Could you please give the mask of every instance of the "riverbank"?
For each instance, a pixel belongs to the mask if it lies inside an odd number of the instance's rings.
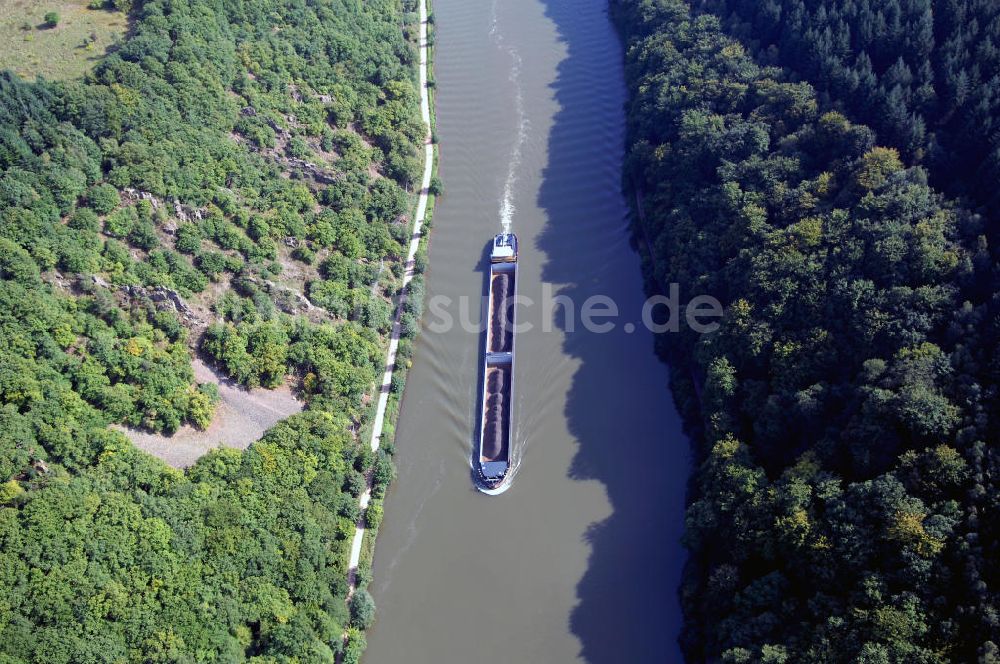
[[[394,315],[381,383],[369,440],[371,452],[378,453],[384,435],[392,438],[394,418],[398,413],[398,400],[402,390],[394,388],[394,376],[405,376],[405,368],[396,367],[403,327],[403,317],[411,291],[411,282],[418,277],[417,258],[419,253],[426,250],[423,230],[430,216],[433,198],[429,191],[435,168],[435,156],[428,70],[429,54],[427,0],[419,0],[419,52],[418,83],[420,91],[421,118],[427,131],[424,141],[424,165],[401,287]],[[363,559],[370,566],[379,519],[373,519],[371,512],[381,513],[381,502],[377,497],[373,503],[373,472],[366,474],[366,487],[359,500],[360,515],[353,538],[348,565],[348,604],[360,586],[358,571]],[[359,657],[364,648],[362,636],[358,633],[348,642],[345,652],[354,657]],[[394,408],[390,411],[390,399],[394,397]],[[423,297],[421,288],[413,297]]]

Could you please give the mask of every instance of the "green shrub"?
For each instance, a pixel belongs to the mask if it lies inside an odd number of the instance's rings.
[[[86,199],[89,205],[97,214],[102,215],[110,213],[121,205],[121,200],[117,190],[111,184],[103,183],[94,186],[89,189],[86,195]]]
[[[226,269],[227,265],[227,260],[225,255],[219,252],[209,251],[204,251],[196,256],[195,263],[199,270],[203,272],[207,277],[213,278]]]
[[[292,251],[292,257],[310,266],[315,260],[315,253],[309,247],[304,244],[300,244]]]
[[[437,196],[441,196],[444,192],[442,180],[436,175],[431,178],[430,184],[428,188],[428,192],[432,195]]]
[[[99,219],[96,213],[92,209],[83,207],[75,210],[68,222],[68,226],[74,230],[89,231],[98,231],[100,227]]]
[[[132,231],[138,220],[135,210],[131,207],[124,207],[116,210],[107,216],[104,223],[104,229],[105,233],[115,238],[121,239],[127,237]]]
[[[199,249],[201,245],[202,237],[201,231],[197,225],[192,223],[185,223],[178,227],[176,234],[176,240],[175,245],[177,250],[189,254],[196,253]]]
[[[373,624],[375,616],[376,609],[374,601],[369,592],[365,589],[359,589],[355,591],[350,603],[351,623],[352,626],[362,630],[366,630]]]
[[[360,664],[364,652],[367,646],[366,639],[364,633],[355,628],[348,629],[348,640],[346,644],[342,661],[343,664]]]
[[[396,471],[392,458],[383,451],[379,451],[373,470],[373,495],[378,496],[382,496],[388,486],[395,477]]]
[[[365,515],[367,527],[372,529],[376,529],[380,526],[383,516],[383,507],[381,503],[374,500],[367,508]]]
[[[147,222],[140,222],[133,227],[129,234],[128,238],[130,243],[135,246],[148,251],[159,245],[159,240],[151,223]]]

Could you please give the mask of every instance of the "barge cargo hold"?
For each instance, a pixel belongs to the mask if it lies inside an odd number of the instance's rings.
[[[501,233],[494,237],[491,250],[487,318],[484,332],[483,381],[479,413],[479,437],[477,475],[480,489],[487,493],[496,494],[506,489],[510,471],[513,404],[515,303],[517,280],[517,238],[511,233]]]

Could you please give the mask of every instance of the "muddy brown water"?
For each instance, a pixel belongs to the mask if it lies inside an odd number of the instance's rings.
[[[367,664],[680,662],[676,639],[681,623],[676,590],[685,557],[680,543],[689,448],[668,391],[668,369],[654,357],[652,335],[641,326],[629,333],[624,323],[639,323],[643,296],[638,255],[630,248],[625,206],[620,191],[624,92],[621,47],[601,0],[435,0],[437,124],[445,196],[436,203],[426,297],[448,296],[456,323],[449,328],[429,309],[407,382],[395,443],[399,476],[390,493],[377,543],[371,591],[379,608],[377,622],[368,635]],[[537,304],[518,308],[512,455],[516,464],[510,489],[498,497],[478,493],[471,480],[481,368],[481,334],[458,325],[462,297],[472,301],[470,318],[480,322],[486,246],[506,216],[520,240],[519,293]],[[592,295],[609,295],[621,312],[612,331],[601,335],[581,328],[578,308]],[[576,316],[539,307],[545,292],[565,296],[577,306]]]

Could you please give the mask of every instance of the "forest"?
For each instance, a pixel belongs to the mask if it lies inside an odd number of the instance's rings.
[[[363,588],[347,606],[347,560],[366,472],[374,476],[376,496],[392,477],[391,445],[375,456],[362,441],[402,274],[422,129],[416,84],[415,1],[148,0],[113,4],[130,12],[128,36],[83,79],[25,81],[9,71],[0,73],[0,580],[0,661],[13,663],[254,661],[271,662],[358,662],[373,608]],[[214,384],[197,383],[190,362],[199,353],[242,385],[272,387],[289,381],[307,409],[282,422],[244,452],[218,448],[182,472],[136,449],[116,425],[170,433],[182,426],[207,427],[219,398]],[[407,361],[421,297],[411,298],[398,359]]]
[[[884,1],[827,0],[807,3],[802,0],[706,0],[700,8],[721,16],[725,30],[746,42],[766,62],[789,67],[795,75],[809,81],[823,99],[876,131],[880,140],[899,149],[909,163],[925,164],[934,185],[987,211],[997,207],[1000,175],[1000,5],[989,0],[894,0]],[[991,240],[995,237],[997,218],[989,215]]]
[[[627,135],[624,181],[649,291],[662,292],[676,282],[685,298],[712,294],[726,307],[720,330],[710,334],[663,334],[656,344],[670,365],[674,394],[693,440],[695,470],[690,484],[685,543],[691,554],[680,593],[685,615],[682,646],[689,661],[756,662],[1000,662],[998,476],[998,319],[990,220],[979,208],[994,192],[987,115],[995,123],[995,2],[939,2],[929,24],[928,2],[684,2],[680,0],[615,0],[611,6],[626,47]],[[968,172],[984,179],[958,183]],[[963,96],[948,89],[961,81]]]

